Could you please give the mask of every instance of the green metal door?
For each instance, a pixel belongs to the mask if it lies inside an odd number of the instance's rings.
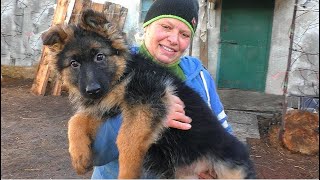
[[[258,91],[264,91],[268,64],[270,43],[272,26],[272,22],[274,6],[274,0],[223,0],[222,4],[221,27],[220,32],[221,36],[220,47],[220,56],[218,70],[218,88],[231,88]]]

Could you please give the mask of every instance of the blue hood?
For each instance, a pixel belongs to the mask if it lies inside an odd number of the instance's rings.
[[[181,58],[181,60],[180,64],[179,64],[186,76],[186,82],[190,81],[197,77],[200,73],[200,71],[204,69],[204,68],[201,61],[198,59],[194,57],[189,56],[185,56]]]

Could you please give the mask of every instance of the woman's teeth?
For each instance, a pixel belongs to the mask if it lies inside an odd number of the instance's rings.
[[[175,51],[167,47],[163,46],[162,46],[164,49],[170,52],[174,52]]]

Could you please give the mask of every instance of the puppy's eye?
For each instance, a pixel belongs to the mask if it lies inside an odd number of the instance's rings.
[[[100,53],[96,55],[96,61],[104,61],[105,59],[105,55],[101,53]]]
[[[71,64],[70,62],[71,67],[76,68],[80,66],[80,63],[76,62],[78,61],[72,60],[71,59]]]

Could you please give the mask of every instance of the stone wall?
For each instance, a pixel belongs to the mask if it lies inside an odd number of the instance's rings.
[[[51,25],[51,21],[53,17],[55,1],[51,0],[21,0],[17,1],[13,0],[2,0],[1,3],[1,65],[24,66],[33,66],[37,64],[39,60],[41,54],[42,44],[40,37],[41,33],[47,29]]]

